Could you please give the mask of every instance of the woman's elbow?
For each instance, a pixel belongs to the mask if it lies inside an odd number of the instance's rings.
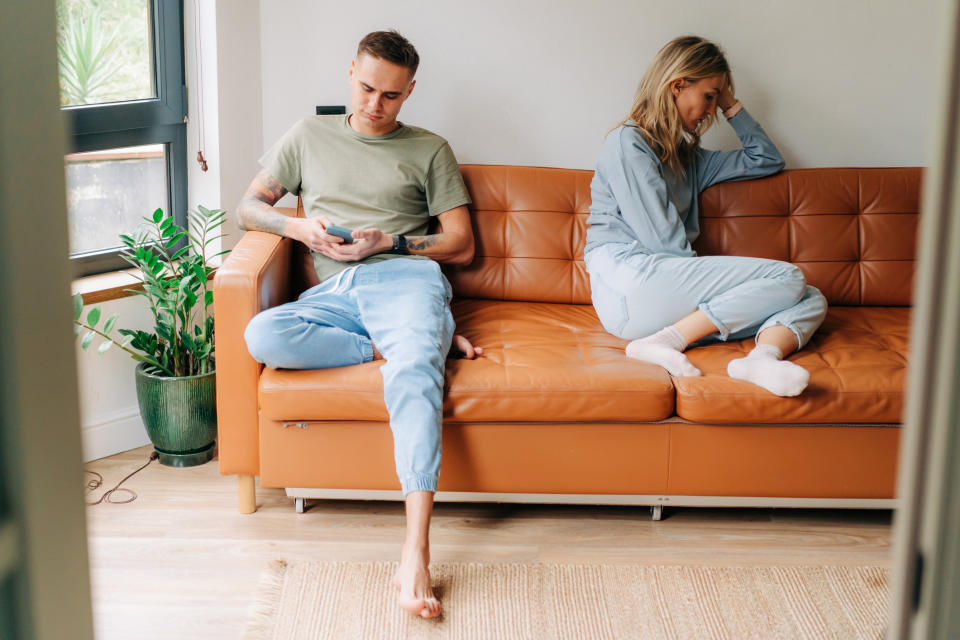
[[[774,148],[768,155],[767,163],[772,173],[774,173],[782,171],[786,165],[784,158],[778,149]]]

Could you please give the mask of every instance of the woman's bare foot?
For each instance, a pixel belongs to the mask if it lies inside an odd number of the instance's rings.
[[[432,589],[429,571],[429,550],[414,545],[404,544],[400,565],[393,579],[394,584],[399,591],[398,600],[399,606],[405,610],[425,618],[434,618],[440,616],[442,612],[442,608]]]

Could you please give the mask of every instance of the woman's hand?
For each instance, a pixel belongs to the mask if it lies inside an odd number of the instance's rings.
[[[717,104],[721,111],[725,111],[734,105],[737,101],[731,92],[729,82],[724,84],[723,89],[719,95]]]

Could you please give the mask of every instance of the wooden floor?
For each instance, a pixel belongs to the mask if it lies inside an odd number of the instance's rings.
[[[401,503],[339,501],[309,502],[305,514],[298,514],[282,490],[257,488],[258,511],[250,516],[237,513],[237,479],[220,476],[216,462],[188,469],[166,468],[155,462],[125,484],[140,495],[131,504],[101,504],[87,508],[91,575],[97,640],[166,639],[238,639],[261,572],[270,560],[397,560],[404,521]],[[662,522],[652,522],[647,508],[476,504],[437,504],[431,532],[433,561],[612,563],[716,565],[822,564],[890,566],[891,514],[887,511],[871,511],[673,508],[665,510]],[[146,447],[88,464],[104,476],[104,487],[90,494],[94,498],[147,460],[150,450]]]

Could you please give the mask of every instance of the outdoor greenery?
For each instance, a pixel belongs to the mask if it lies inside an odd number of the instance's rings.
[[[224,235],[217,230],[224,223],[226,212],[220,209],[210,210],[200,206],[198,210],[189,212],[188,230],[184,230],[158,208],[150,218],[144,218],[146,226],[133,235],[119,235],[124,247],[122,254],[125,260],[138,269],[143,288],[128,290],[146,298],[154,318],[154,331],[117,329],[118,337],[112,336],[119,314],[112,314],[99,329],[101,309],[93,306],[83,321],[83,300],[80,294],[74,297],[74,319],[76,335],[83,334],[80,345],[85,351],[98,336],[104,339],[97,350],[102,354],[115,345],[130,354],[133,359],[147,364],[147,373],[171,377],[199,375],[213,371],[214,321],[208,310],[213,301],[211,259],[229,252],[225,250],[211,256],[207,255],[208,246]]]
[[[66,106],[143,99],[153,96],[153,74],[151,60],[150,0],[57,0],[58,34],[58,53],[60,68],[61,105]]]

